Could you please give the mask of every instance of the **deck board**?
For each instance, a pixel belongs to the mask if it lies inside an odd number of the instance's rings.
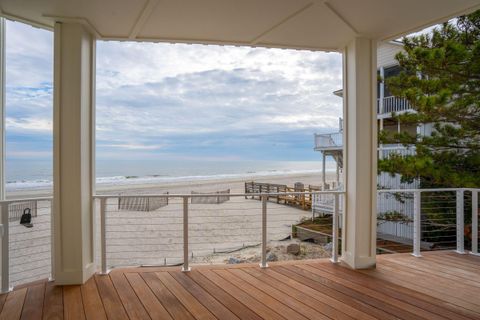
[[[22,288],[9,293],[4,305],[3,309],[0,315],[0,320],[19,319],[21,315],[26,295],[28,288]]]
[[[81,288],[81,292],[86,316],[87,319],[91,319],[106,320],[107,318],[105,312],[103,308],[103,304],[100,297],[96,283],[94,278],[90,278]]]
[[[152,319],[162,319],[169,320],[173,319],[168,312],[158,300],[140,275],[136,273],[126,273],[125,275],[130,283],[132,287],[148,313]]]
[[[51,282],[46,284],[45,297],[44,295],[43,319],[62,320],[63,318],[63,286],[56,286]]]
[[[154,273],[142,273],[142,276],[145,281],[157,298],[167,310],[174,319],[195,319],[192,315],[183,305],[168,289]]]
[[[38,320],[42,319],[43,309],[43,303],[45,291],[46,283],[41,283],[28,288],[23,309],[22,312],[21,319],[30,320]]]
[[[85,314],[85,310],[83,306],[83,301],[81,293],[81,287],[79,286],[70,285],[64,287],[63,293],[64,309],[64,319],[69,320],[85,320],[86,318]]]
[[[193,280],[213,297],[227,308],[238,317],[243,320],[258,320],[262,318],[249,308],[233,297],[223,289],[212,282],[197,271],[194,271],[187,274],[187,276]]]
[[[382,292],[394,298],[433,312],[449,319],[467,319],[468,315],[460,308],[447,304],[443,301],[438,300],[426,295],[422,295],[415,291],[390,283],[385,282],[349,269],[340,267],[333,265],[323,265],[323,270],[327,271],[366,287]],[[316,267],[318,266],[312,263],[312,266]]]
[[[124,274],[120,273],[115,273],[110,276],[117,292],[129,318],[132,319],[146,320],[150,319],[150,317],[139,299]]]
[[[216,318],[223,319],[233,319],[231,320],[239,319],[236,315],[213,297],[192,279],[183,273],[171,272],[171,276],[183,286],[192,295],[206,307]]]
[[[298,292],[301,299],[327,316],[332,312],[336,312],[332,305],[337,305],[341,306],[341,311],[357,319],[370,319],[375,318],[388,320],[397,319],[393,316],[354,299],[340,292],[331,289],[327,287],[321,287],[320,283],[318,291],[308,285],[310,281],[306,280],[306,284],[296,281],[273,270],[260,270],[252,268],[245,269],[243,270],[255,276],[266,283],[270,283],[289,292],[292,293]]]
[[[416,258],[408,254],[397,254],[378,256],[376,269],[357,271],[341,265],[335,265],[326,260],[293,261],[272,263],[268,269],[260,269],[257,265],[249,264],[230,266],[193,266],[192,272],[184,273],[177,268],[133,268],[117,269],[108,275],[97,275],[80,286],[55,286],[53,282],[42,281],[20,286],[7,294],[0,295],[0,319],[198,319],[240,319],[244,320],[275,319],[441,319],[457,320],[480,319],[480,257],[471,255],[461,255],[454,252],[425,252],[422,258]]]

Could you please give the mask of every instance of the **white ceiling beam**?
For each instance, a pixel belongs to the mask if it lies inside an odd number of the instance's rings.
[[[159,2],[159,0],[148,0],[146,4],[142,10],[141,13],[137,19],[129,35],[129,39],[135,39],[138,35],[146,22]]]
[[[259,43],[263,38],[283,24],[292,19],[313,6],[315,4],[312,2],[310,2],[282,19],[258,35],[253,39],[250,42],[251,45],[255,45]]]

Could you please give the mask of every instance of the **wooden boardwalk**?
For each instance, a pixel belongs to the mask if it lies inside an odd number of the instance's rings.
[[[126,268],[113,271],[107,276],[97,275],[82,286],[56,286],[52,283],[40,282],[17,288],[10,293],[0,296],[0,319],[219,319],[428,319],[480,319],[480,257],[461,255],[451,252],[428,252],[421,258],[415,258],[408,254],[379,255],[377,268],[373,270],[355,271],[339,265],[334,265],[326,260],[274,263],[267,269],[262,270],[256,265],[214,266],[197,266],[189,273],[182,273],[176,268]]]

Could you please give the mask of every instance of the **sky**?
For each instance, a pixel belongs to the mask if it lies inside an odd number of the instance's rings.
[[[313,151],[313,133],[318,132],[332,132],[337,130],[338,119],[341,115],[342,101],[331,93],[341,87],[341,54],[334,53],[224,46],[98,41],[97,46],[96,109],[97,160],[138,160],[143,159],[174,160],[318,160],[320,156]],[[7,24],[7,83],[7,159],[49,160],[52,156],[53,33],[9,20]]]

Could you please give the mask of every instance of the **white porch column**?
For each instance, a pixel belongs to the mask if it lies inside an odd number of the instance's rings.
[[[376,200],[377,178],[377,130],[376,111],[377,83],[376,60],[376,42],[365,38],[354,38],[344,50],[343,57],[344,83],[344,104],[345,126],[344,134],[345,158],[345,174],[346,206],[342,236],[343,261],[353,268],[360,269],[374,266],[376,261]]]
[[[95,67],[95,38],[83,25],[72,23],[56,23],[54,31],[54,198],[55,280],[57,284],[77,284],[84,283],[95,271],[93,244],[92,191],[93,163],[92,159],[94,143],[93,130]]]
[[[0,200],[5,200],[6,191],[5,190],[5,184],[6,180],[5,173],[6,145],[6,131],[5,127],[6,109],[6,56],[6,22],[4,18],[0,18]]]

